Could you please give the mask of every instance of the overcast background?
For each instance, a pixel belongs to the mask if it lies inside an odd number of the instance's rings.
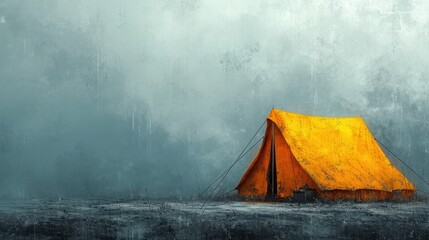
[[[362,116],[373,133],[422,176],[429,179],[429,1],[290,1],[216,0],[90,1],[84,0],[40,1],[0,0],[0,198],[131,197],[193,197],[231,164],[273,107],[307,114],[337,116]],[[234,168],[222,187],[225,191],[233,188],[249,164],[257,146]],[[391,159],[420,189],[429,189],[398,161]]]

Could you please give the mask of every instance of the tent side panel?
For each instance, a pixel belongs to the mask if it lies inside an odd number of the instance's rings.
[[[330,200],[338,200],[342,199],[349,200],[365,201],[392,200],[408,200],[413,198],[414,194],[414,190],[401,190],[389,192],[389,191],[376,190],[362,189],[352,191],[348,190],[333,190],[323,191],[319,193],[319,197],[323,199]]]
[[[265,197],[267,190],[267,171],[269,163],[270,158],[271,136],[269,133],[271,133],[272,125],[273,125],[271,121],[267,121],[267,126],[263,143],[260,150],[258,154],[244,175],[239,184],[236,188],[240,196]]]
[[[277,174],[278,196],[281,198],[292,197],[294,190],[299,188],[307,184],[310,187],[314,189],[318,192],[320,192],[320,189],[310,176],[301,166],[295,158],[292,153],[289,146],[279,128],[275,126],[274,134],[275,136]]]

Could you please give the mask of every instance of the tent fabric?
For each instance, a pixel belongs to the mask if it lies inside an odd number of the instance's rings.
[[[270,158],[270,151],[272,138],[271,135],[273,127],[276,151],[277,169],[277,183],[278,187],[277,192],[279,197],[287,197],[291,195],[295,189],[306,184],[314,189],[319,188],[316,184],[305,170],[300,165],[296,160],[279,129],[270,121],[269,121],[261,148],[258,154],[252,164],[248,169],[237,188],[241,196],[246,196],[265,197],[268,183],[267,179],[267,175]]]
[[[378,199],[393,198],[393,191],[408,190],[409,193],[402,193],[403,198],[412,194],[415,186],[392,164],[378,145],[370,131],[361,117],[355,117],[339,118],[310,116],[282,111],[274,108],[267,117],[267,127],[261,149],[236,188],[241,196],[257,196],[261,197],[266,194],[267,182],[266,178],[269,164],[272,131],[274,134],[276,153],[278,197],[290,197],[294,190],[306,184],[317,191],[321,197],[330,199],[343,198],[355,198],[365,200],[372,198]]]

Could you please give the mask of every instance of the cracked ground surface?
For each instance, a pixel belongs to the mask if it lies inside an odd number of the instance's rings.
[[[429,239],[429,203],[421,201],[401,203],[358,203],[348,202],[299,204],[290,203],[220,202],[210,202],[202,209],[202,201],[136,200],[23,200],[19,201],[0,201],[0,239]]]

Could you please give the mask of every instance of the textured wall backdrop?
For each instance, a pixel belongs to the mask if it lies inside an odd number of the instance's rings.
[[[418,0],[386,1],[266,1],[243,0],[239,1],[158,0],[148,1],[88,1],[80,0],[44,1],[0,0],[0,198],[133,196],[190,196],[202,189],[233,161],[273,107],[307,114],[341,116],[362,115],[373,133],[420,174],[429,179],[429,1]],[[250,162],[251,153],[231,173],[223,189],[228,190],[236,184]],[[426,186],[408,170],[402,167],[406,175],[422,189]],[[399,161],[391,159],[398,167]]]

